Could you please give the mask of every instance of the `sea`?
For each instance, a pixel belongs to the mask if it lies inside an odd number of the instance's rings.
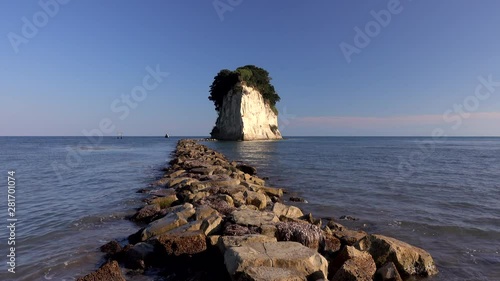
[[[440,272],[437,276],[415,280],[454,280],[473,281],[500,280],[500,138],[458,138],[436,139],[421,137],[288,137],[281,141],[231,142],[202,142],[206,145],[223,153],[230,159],[244,162],[257,168],[259,176],[267,178],[267,185],[286,189],[284,200],[319,218],[332,219],[351,228],[394,237],[431,252]],[[0,280],[74,280],[96,269],[105,260],[98,247],[112,239],[125,243],[127,236],[137,231],[139,227],[125,218],[143,204],[144,195],[135,191],[145,187],[162,175],[161,169],[167,166],[179,138],[147,137],[125,137],[121,139],[110,137],[89,139],[85,137],[0,137],[0,178],[3,183],[0,192]],[[154,275],[146,276],[129,276],[132,281],[155,280]],[[308,203],[288,202],[291,196],[303,197]],[[10,242],[15,241],[14,271],[9,261],[13,260]]]

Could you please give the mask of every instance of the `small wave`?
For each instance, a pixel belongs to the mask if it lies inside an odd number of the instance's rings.
[[[72,226],[76,227],[80,229],[97,226],[106,223],[115,221],[122,220],[126,217],[127,213],[125,212],[117,212],[119,213],[114,213],[106,215],[97,215],[87,216],[77,220],[72,223]]]

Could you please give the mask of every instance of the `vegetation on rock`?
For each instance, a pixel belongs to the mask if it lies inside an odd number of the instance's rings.
[[[221,70],[214,78],[214,80],[210,88],[210,93],[209,100],[213,101],[218,113],[221,109],[224,97],[232,90],[235,91],[241,91],[241,84],[255,88],[260,92],[264,99],[271,107],[273,111],[277,114],[276,103],[280,101],[280,97],[276,92],[274,87],[270,82],[272,78],[269,75],[268,71],[253,65],[245,65],[247,66],[240,67],[233,71],[226,69]]]

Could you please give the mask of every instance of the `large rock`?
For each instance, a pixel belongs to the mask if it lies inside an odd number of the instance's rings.
[[[195,219],[198,220],[202,220],[207,218],[215,214],[218,214],[218,212],[214,209],[209,206],[205,205],[202,205],[196,208]]]
[[[357,242],[361,240],[367,236],[367,233],[363,231],[359,231],[349,230],[344,228],[343,230],[333,232],[333,235],[340,239],[342,243],[342,244],[352,246],[356,244]]]
[[[269,224],[273,224],[279,221],[275,214],[271,212],[254,210],[244,209],[234,210],[231,214],[233,219],[235,223],[245,226],[257,226],[259,227],[263,225]]]
[[[121,246],[118,242],[113,240],[105,244],[100,247],[101,252],[103,252],[110,256],[111,256],[115,255],[121,251],[122,251],[122,247]]]
[[[304,215],[300,209],[294,206],[288,206],[278,202],[276,202],[273,207],[273,212],[279,217],[284,216],[290,218],[299,218],[303,216]]]
[[[238,169],[241,171],[250,175],[254,175],[257,174],[257,170],[256,168],[249,165],[243,164],[237,164],[236,167]]]
[[[142,231],[141,236],[141,241],[144,241],[154,236],[156,236],[169,231],[183,225],[187,224],[187,220],[190,216],[194,215],[196,211],[191,204],[187,203],[186,204],[170,208],[171,212],[166,215],[166,216],[151,223]]]
[[[206,235],[211,235],[217,233],[221,228],[223,220],[221,216],[217,214],[214,214],[204,219],[201,224],[201,229],[205,234]]]
[[[266,267],[261,266],[257,267],[249,267],[239,276],[237,280],[246,281],[307,281],[307,278],[303,277],[301,273],[291,269],[272,267]]]
[[[267,200],[265,195],[264,194],[252,191],[247,191],[245,192],[246,202],[249,205],[257,206],[256,207],[261,210],[265,208],[267,204]]]
[[[172,194],[172,195],[160,197],[158,197],[148,200],[148,203],[152,205],[158,205],[161,209],[169,207],[175,202],[178,200],[176,194]]]
[[[430,254],[424,250],[393,238],[388,237],[381,235],[368,235],[357,243],[356,246],[358,249],[368,251],[373,257],[378,267],[384,266],[383,265],[388,262],[393,262],[401,274],[406,275],[418,275],[429,276],[439,273]]]
[[[176,256],[185,255],[191,255],[201,253],[207,249],[206,238],[205,234],[199,230],[197,231],[173,231],[166,233],[160,235],[152,239],[152,243],[154,244],[157,249],[170,255]]]
[[[351,246],[345,246],[335,259],[334,259],[330,265],[330,269],[334,275],[332,279],[334,281],[371,281],[374,274],[376,270],[376,266],[374,261],[370,254],[366,252],[360,251],[355,248]]]
[[[278,129],[278,121],[277,114],[273,111],[271,107],[264,99],[259,91],[252,87],[241,85],[241,91],[236,91],[232,90],[224,96],[215,127],[211,134],[213,138],[224,140],[258,140],[283,139]]]
[[[152,204],[154,205],[147,205],[139,210],[131,219],[134,221],[142,221],[149,222],[161,209],[160,205],[156,204]]]
[[[277,242],[276,238],[258,234],[249,234],[241,236],[220,236],[218,239],[218,246],[221,252],[221,253],[225,253],[226,250],[231,247],[238,247],[242,246],[246,244],[254,243]]]
[[[402,279],[400,275],[397,270],[396,266],[392,262],[388,262],[390,263],[387,263],[376,271],[375,278],[374,280],[379,281],[402,281]]]
[[[133,269],[140,269],[144,270],[149,260],[153,259],[154,253],[154,249],[153,245],[144,242],[140,242],[131,247],[132,248],[127,249],[123,255],[123,262],[126,268]]]
[[[100,281],[104,280],[109,281],[126,281],[117,262],[116,261],[112,261],[107,263],[102,266],[96,271],[89,274],[83,277],[77,279],[77,281]]]
[[[232,247],[227,250],[224,255],[224,260],[228,271],[231,276],[236,276],[247,271],[248,269],[258,267],[271,267],[287,269],[297,272],[299,277],[305,277],[317,272],[321,272],[323,276],[327,276],[328,263],[325,258],[315,251],[295,242],[267,242],[265,243],[252,243],[246,244],[240,247]]]

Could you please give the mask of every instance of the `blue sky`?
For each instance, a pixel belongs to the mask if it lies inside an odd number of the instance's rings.
[[[213,105],[207,98],[209,86],[220,69],[252,64],[268,69],[282,100],[279,104],[281,129],[284,135],[431,135],[437,128],[449,135],[500,135],[500,39],[498,35],[500,2],[494,0],[474,1],[388,0],[380,1],[271,1],[257,0],[173,1],[65,0],[19,1],[0,1],[0,105],[0,135],[82,135],[83,131],[98,129],[103,119],[111,122],[111,136],[120,130],[126,135],[161,135],[168,131],[172,135],[208,135],[217,117]],[[148,67],[170,73],[124,116],[111,108],[113,102],[142,84]],[[379,30],[371,29],[370,42],[351,55],[349,63],[340,47],[342,42],[356,48],[356,26],[366,34],[366,27],[376,28],[377,23]],[[390,21],[377,22],[372,13],[391,16]],[[36,28],[35,32],[26,27],[24,18]],[[482,99],[477,98],[476,90],[479,86]],[[490,81],[489,88],[479,80]],[[43,10],[44,2],[49,9]]]

